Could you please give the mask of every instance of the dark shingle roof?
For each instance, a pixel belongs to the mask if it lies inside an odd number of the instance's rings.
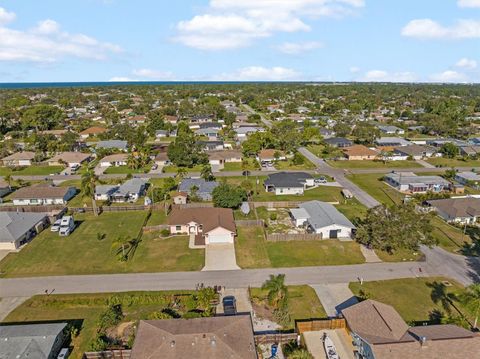
[[[264,182],[265,185],[273,186],[278,187],[303,187],[305,180],[313,178],[310,174],[303,172],[296,172],[292,173],[284,172],[280,172],[278,173],[270,174]]]

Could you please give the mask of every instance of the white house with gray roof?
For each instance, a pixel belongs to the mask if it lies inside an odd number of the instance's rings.
[[[128,147],[128,145],[127,141],[119,140],[103,140],[105,141],[100,141],[96,144],[96,148],[98,149],[102,148],[103,149],[110,149],[123,151],[127,151]]]
[[[132,178],[119,186],[110,197],[111,201],[116,202],[124,203],[125,202],[129,202],[133,203],[137,201],[145,192],[146,186],[146,181],[141,178]]]
[[[196,195],[204,201],[208,201],[212,200],[212,195],[213,191],[219,184],[214,181],[206,181],[200,178],[186,178],[179,184],[178,189],[180,192],[184,192],[191,195],[193,187],[197,188]]]
[[[269,175],[268,177],[264,182],[266,192],[275,192],[276,195],[290,195],[294,194],[299,195],[303,195],[306,188],[314,186],[314,180],[313,176],[307,173],[303,172],[280,172]]]
[[[439,176],[435,175],[422,175],[418,176],[411,172],[393,172],[384,176],[384,181],[399,191],[404,192],[415,193],[438,192],[446,190],[450,187],[450,182]]]
[[[315,200],[307,202],[301,203],[298,208],[292,209],[290,211],[292,219],[296,227],[302,227],[306,228],[308,232],[319,234],[321,234],[324,239],[332,238],[351,238],[354,234],[356,227],[341,213],[331,204]]]
[[[30,241],[37,233],[41,232],[48,222],[46,213],[9,212],[0,212],[0,250],[15,250]]]

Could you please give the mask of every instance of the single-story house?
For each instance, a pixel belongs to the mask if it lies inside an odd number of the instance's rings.
[[[336,134],[336,132],[334,130],[325,128],[320,128],[319,131],[321,136],[325,139],[329,139],[333,138]]]
[[[429,191],[436,192],[440,192],[446,190],[450,187],[450,182],[439,176],[431,175],[426,176],[424,175],[418,176],[411,172],[392,172],[384,176],[384,181],[399,191],[413,193],[424,193]]]
[[[409,146],[413,144],[409,141],[403,138],[397,137],[382,137],[375,139],[374,143],[378,146],[385,147],[400,147]]]
[[[58,139],[63,138],[61,137],[69,132],[69,130],[62,129],[64,130],[58,129],[56,130],[50,130],[40,131],[39,133],[43,135],[49,135],[53,136]]]
[[[155,132],[155,136],[157,139],[169,137],[176,137],[177,132],[175,131],[162,130],[158,130]]]
[[[353,339],[354,347],[360,358],[367,359],[404,359],[408,358],[423,359],[452,359],[477,357],[480,352],[480,335],[452,324],[434,325],[428,325],[413,327],[409,327],[393,307],[374,300],[369,299],[342,310],[342,314],[346,321],[347,327]]]
[[[91,136],[96,136],[103,133],[107,132],[107,129],[103,127],[94,126],[89,128],[88,128],[80,132],[79,135],[81,139],[86,139],[90,137]]]
[[[197,187],[196,195],[204,201],[212,201],[212,195],[213,191],[219,184],[214,181],[206,181],[200,178],[185,178],[180,183],[178,187],[178,191],[187,193],[188,195],[192,195],[191,187]]]
[[[249,135],[253,133],[259,132],[259,128],[257,127],[249,126],[245,126],[243,127],[239,127],[233,130],[235,131],[237,140],[241,141],[246,140]]]
[[[470,144],[466,141],[455,139],[431,139],[433,140],[428,140],[425,142],[429,145],[437,147],[442,147],[444,144],[449,143],[450,143],[458,147],[467,146]]]
[[[291,216],[296,227],[305,227],[307,231],[312,233],[321,234],[323,238],[352,238],[356,227],[341,213],[332,205],[327,203],[315,200],[303,203],[302,203],[296,208],[290,210]]]
[[[33,237],[44,229],[48,222],[48,216],[44,213],[12,212],[0,212],[0,250],[15,250],[30,241]]]
[[[268,192],[275,192],[276,195],[289,195],[294,194],[299,195],[303,195],[306,188],[314,186],[314,180],[313,176],[307,173],[303,172],[277,172],[279,173],[270,174],[264,182],[265,190]]]
[[[396,126],[390,125],[381,125],[377,127],[382,133],[389,134],[397,134],[402,135],[406,132],[403,129]]]
[[[460,155],[465,156],[475,156],[479,154],[480,152],[480,145],[471,145],[467,146],[463,146],[459,147],[459,151]]]
[[[12,191],[11,187],[4,179],[0,178],[0,198],[4,197],[6,195]]]
[[[1,159],[2,163],[3,166],[14,167],[27,166],[31,166],[33,161],[35,157],[35,153],[33,152],[27,151],[23,151],[21,152],[17,152],[5,157]]]
[[[103,141],[99,141],[96,145],[96,149],[110,149],[123,151],[127,151],[128,149],[128,143],[127,141],[119,140],[107,140]]]
[[[437,152],[435,148],[429,146],[413,144],[408,146],[395,147],[394,149],[394,153],[398,153],[402,155],[407,155],[405,156],[411,157],[415,160],[418,160],[431,157]]]
[[[115,167],[122,166],[126,166],[127,164],[128,155],[123,153],[121,154],[114,154],[107,156],[106,156],[99,161],[100,167],[109,167],[111,166]]]
[[[187,234],[195,236],[195,244],[199,245],[219,243],[233,243],[236,233],[236,228],[232,210],[225,208],[216,208],[210,207],[208,208],[197,208],[173,209],[168,218],[168,223],[171,234]]]
[[[167,152],[159,152],[155,157],[154,162],[157,166],[161,167],[166,166],[170,164],[170,160],[169,160]]]
[[[32,185],[34,186],[23,187],[15,191],[11,196],[14,205],[22,206],[23,205],[65,205],[69,200],[75,196],[76,192],[75,187],[60,187],[48,185]]]
[[[378,156],[378,152],[375,151],[363,145],[354,145],[352,146],[343,148],[342,150],[344,154],[345,157],[349,160],[373,160]]]
[[[480,217],[480,198],[465,197],[463,198],[454,198],[434,200],[430,200],[426,202],[429,207],[435,208],[437,214],[447,222],[457,223],[466,224],[464,223],[471,224],[476,223],[478,218]]]
[[[185,204],[187,203],[188,197],[188,193],[184,192],[176,192],[171,195],[171,196],[173,203],[178,205]]]
[[[209,163],[211,165],[223,166],[226,163],[237,162],[235,163],[242,162],[242,155],[240,151],[232,150],[226,150],[224,151],[212,151],[208,153]]]
[[[90,160],[91,154],[79,152],[62,152],[47,160],[47,163],[51,166],[60,166],[65,164],[69,167],[75,167],[79,166],[84,162]]]
[[[0,353],[3,359],[27,358],[36,359],[50,359],[57,358],[67,338],[67,323],[46,323],[44,324],[18,324],[14,325],[6,324],[0,325],[0,340],[1,344]]]
[[[286,160],[286,156],[284,152],[274,149],[264,149],[259,152],[259,153],[256,158],[258,162],[262,164],[267,163],[272,163],[277,160]],[[275,157],[276,153],[279,156]]]
[[[475,172],[467,171],[469,172],[457,172],[455,175],[454,180],[463,185],[466,185],[475,188],[480,188],[480,174],[479,174]]]
[[[209,140],[214,140],[220,137],[219,136],[220,129],[214,128],[200,128],[195,131],[195,134],[198,136],[203,136],[208,137]]]
[[[141,178],[132,178],[121,184],[111,196],[110,199],[113,202],[121,203],[128,202],[134,203],[142,196],[145,194],[146,185],[146,181]]]
[[[224,142],[225,141],[198,141],[197,143],[203,150],[208,151],[222,150],[226,148],[227,147]]]
[[[94,193],[95,200],[106,201],[110,200],[113,195],[118,189],[119,185],[99,185],[95,186],[95,195]]]
[[[238,315],[234,316],[224,316],[187,319],[147,320],[140,320],[131,354],[131,359],[149,359],[154,358],[173,359],[194,357],[196,359],[222,359],[226,358],[239,359],[257,359],[256,345],[254,339],[253,328],[250,315]]]
[[[334,137],[326,139],[323,141],[328,145],[339,148],[349,147],[353,145],[353,142],[345,138],[337,137]]]

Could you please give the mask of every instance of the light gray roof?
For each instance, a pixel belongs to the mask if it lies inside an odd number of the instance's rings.
[[[97,185],[95,188],[95,194],[100,195],[110,194],[114,192],[119,186],[115,185]]]
[[[119,187],[117,193],[122,194],[136,194],[140,193],[143,187],[145,186],[146,182],[144,179],[138,178],[133,178],[129,180],[128,180]]]
[[[179,185],[179,186],[178,190],[184,192],[190,193],[190,189],[195,185],[198,189],[197,193],[199,194],[199,195],[204,193],[207,194],[211,194],[213,191],[218,185],[218,183],[214,181],[206,181],[203,179],[197,178],[199,179],[191,178],[185,178]]]
[[[234,130],[237,134],[245,134],[257,132],[260,130],[256,127],[244,126],[246,127],[240,127]]]
[[[290,211],[292,215],[295,219],[308,219],[310,216],[305,208],[292,208],[294,209],[290,209]]]
[[[422,175],[418,176],[411,172],[396,172],[394,173],[390,173],[385,176],[393,180],[401,185],[418,184],[425,184],[429,185],[438,184],[449,185],[449,182],[443,178],[439,176],[433,175],[428,176],[426,175]]]
[[[403,138],[397,137],[380,137],[375,140],[375,144],[382,146],[382,145],[389,146],[397,146],[395,145],[403,146],[407,146],[411,145],[411,142]]]
[[[22,236],[32,228],[46,217],[46,213],[36,213],[14,212],[0,212],[0,242],[12,242],[16,240]]]
[[[309,216],[308,221],[311,227],[315,228],[320,228],[332,225],[338,225],[343,226],[354,229],[355,227],[349,220],[332,205],[328,203],[312,200],[314,201],[305,202],[299,205],[299,207],[305,209]]]
[[[51,352],[56,339],[68,323],[49,323],[47,324],[4,325],[0,327],[0,359],[47,359],[53,357]],[[53,353],[55,356],[57,353]]]
[[[466,179],[464,180],[471,181],[480,181],[480,174],[474,172],[468,171],[470,172],[460,172],[456,174],[456,177]]]
[[[127,141],[119,140],[107,140],[103,141],[100,141],[98,142],[96,147],[99,148],[107,148],[105,149],[111,148],[115,148],[123,150],[126,150],[127,148]]]
[[[220,130],[217,128],[201,128],[197,130],[196,129],[195,134],[200,135],[217,134],[218,134]]]

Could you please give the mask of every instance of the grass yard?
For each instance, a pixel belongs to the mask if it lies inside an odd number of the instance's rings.
[[[150,170],[150,166],[149,166],[142,168],[137,169],[133,169],[127,166],[110,166],[105,170],[104,174],[131,174],[148,173]]]
[[[78,359],[83,358],[83,353],[89,350],[91,341],[96,337],[98,324],[101,314],[107,309],[109,300],[113,297],[117,298],[122,305],[122,309],[124,316],[120,323],[136,322],[141,319],[148,319],[152,313],[161,311],[174,295],[184,305],[191,297],[192,291],[171,291],[155,292],[136,292],[89,294],[34,296],[18,307],[8,315],[4,322],[8,323],[19,322],[64,321],[71,323],[76,327],[81,326],[77,337],[72,339],[73,350],[69,358]]]
[[[423,254],[419,251],[415,252],[407,249],[399,249],[395,251],[395,252],[391,254],[387,252],[376,249],[375,252],[380,259],[385,262],[393,262],[414,261],[418,261],[424,258]]]
[[[256,201],[266,201],[264,202],[273,201],[305,201],[316,200],[328,202],[339,202],[343,198],[341,194],[342,189],[338,187],[324,186],[320,186],[310,189],[306,190],[303,195],[275,195],[275,193],[264,191],[263,184],[259,194],[252,197]]]
[[[307,241],[296,241],[274,242],[266,241],[263,236],[263,230],[259,227],[239,227],[236,245],[236,252],[237,262],[241,268],[290,267],[332,265],[355,264],[364,263],[364,258],[357,243],[353,242],[341,242],[337,240]]]
[[[381,174],[353,174],[346,177],[356,184],[376,199],[382,203],[389,205],[396,204],[400,203],[403,199],[404,195],[393,188],[389,186],[380,179],[383,177]]]
[[[433,235],[438,240],[438,245],[444,249],[450,252],[458,254],[468,254],[468,250],[472,243],[472,238],[468,234],[468,232],[464,235],[462,230],[447,223],[437,216],[432,219],[432,225],[434,226]]]
[[[292,160],[290,159],[289,159],[285,161],[277,161],[274,165],[274,167],[278,170],[312,170],[316,168],[316,166],[306,158],[302,155],[300,155],[304,160],[303,164],[294,164]]]
[[[431,158],[425,161],[435,166],[444,167],[480,167],[480,160],[469,160],[465,161],[461,159],[452,159],[440,157],[441,158]]]
[[[18,253],[11,253],[0,262],[0,272],[5,277],[15,277],[61,275],[105,273],[140,272],[182,271],[197,270],[202,268],[204,261],[204,250],[189,250],[187,237],[175,237],[167,239],[160,239],[159,233],[149,233],[143,236],[133,258],[127,262],[121,262],[112,251],[112,245],[115,240],[122,236],[129,238],[136,237],[148,213],[141,211],[131,212],[106,212],[97,217],[90,214],[76,214],[75,218],[79,225],[69,237],[60,237],[48,229],[43,232]],[[98,233],[106,235],[100,241],[97,236]]]
[[[356,198],[352,198],[347,200],[343,199],[339,202],[341,203],[335,206],[338,210],[350,220],[354,225],[357,218],[361,219],[365,218],[367,212],[367,208],[359,202]]]
[[[178,167],[174,165],[171,165],[163,167],[163,172],[166,173],[177,173],[178,169]],[[184,167],[187,172],[198,172],[200,173],[203,167],[204,166],[199,165],[192,167],[193,168]]]
[[[287,286],[289,299],[288,304],[288,310],[291,320],[290,325],[286,329],[290,329],[294,328],[295,320],[318,318],[326,318],[327,315],[313,288],[305,285],[300,286]],[[250,295],[255,307],[260,307],[263,309],[261,314],[271,314],[273,312],[272,308],[268,305],[267,296],[268,292],[259,288],[250,288]]]
[[[150,217],[147,222],[147,226],[154,226],[164,224],[167,222],[167,216],[165,213],[165,211],[159,210],[153,210]]]
[[[422,166],[414,161],[390,161],[385,163],[381,161],[365,160],[345,160],[341,161],[327,161],[329,165],[333,167],[345,169],[360,169],[383,168],[387,169],[392,168],[417,168]]]
[[[249,158],[248,157],[246,165],[241,162],[229,162],[224,164],[224,168],[220,170],[222,171],[242,171],[247,170],[251,171],[259,169],[260,167],[255,159]]]
[[[360,288],[370,296],[370,298],[393,306],[399,313],[406,322],[418,322],[429,321],[429,313],[435,310],[440,310],[445,313],[445,309],[440,305],[441,301],[436,302],[432,299],[441,299],[433,289],[438,286],[438,284],[448,279],[439,277],[437,278],[418,278],[400,279],[380,281],[364,282],[362,286],[357,282],[350,283],[349,287],[355,295],[359,295]],[[449,279],[447,280],[452,285],[446,288],[447,293],[459,294],[463,291],[463,287],[459,284]],[[458,308],[463,312],[461,305],[457,303]]]
[[[18,176],[39,175],[40,176],[60,173],[65,167],[59,166],[36,166],[31,166],[24,167],[19,170],[13,170],[8,167],[0,167],[0,176],[5,176],[7,175]]]

